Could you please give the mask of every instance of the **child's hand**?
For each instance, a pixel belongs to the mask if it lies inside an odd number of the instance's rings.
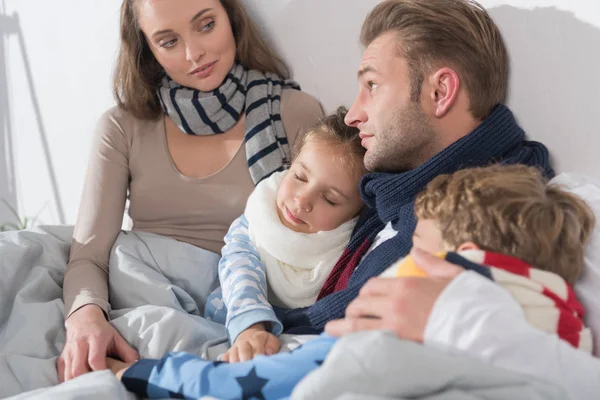
[[[257,355],[271,355],[277,353],[280,348],[280,342],[278,338],[271,333],[267,332],[263,323],[259,323],[250,327],[241,333],[236,339],[227,353],[224,354],[223,361],[233,363],[241,362],[251,360]]]
[[[124,373],[133,363],[125,363],[119,360],[114,359],[107,356],[106,361],[107,366],[116,376],[120,381]]]

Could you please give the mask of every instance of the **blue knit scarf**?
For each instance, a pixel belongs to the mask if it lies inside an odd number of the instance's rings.
[[[279,315],[286,330],[297,332],[319,332],[329,320],[342,318],[349,302],[356,297],[360,288],[370,278],[377,275],[399,258],[406,256],[412,246],[412,237],[416,224],[413,199],[436,176],[470,167],[483,166],[496,162],[508,164],[522,164],[539,167],[548,179],[555,175],[549,163],[549,154],[547,148],[539,143],[525,140],[525,134],[516,121],[511,111],[506,106],[500,105],[474,131],[451,145],[414,170],[402,173],[372,173],[365,176],[361,183],[361,194],[368,207],[358,224],[347,248],[330,275],[316,303],[311,307],[283,312]],[[387,223],[391,223],[397,235],[381,244],[365,256],[374,239]]]

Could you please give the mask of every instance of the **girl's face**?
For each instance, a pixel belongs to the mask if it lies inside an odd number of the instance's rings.
[[[219,0],[140,0],[137,5],[138,21],[150,48],[157,60],[171,78],[181,85],[205,92],[209,92],[220,86],[235,62],[236,52],[236,45],[230,22],[226,11]]]
[[[363,204],[359,191],[359,182],[362,176],[362,168],[351,168],[341,160],[347,159],[347,154],[342,153],[346,150],[343,146],[333,146],[329,143],[314,139],[309,139],[294,161],[279,187],[277,198],[278,213],[283,224],[296,232],[309,233],[334,230],[342,224],[356,216],[362,208]]]

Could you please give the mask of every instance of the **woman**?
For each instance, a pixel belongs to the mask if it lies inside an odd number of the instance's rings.
[[[288,74],[287,68],[260,37],[238,0],[124,0],[121,10],[121,46],[114,82],[114,94],[119,106],[109,110],[100,119],[88,169],[69,262],[64,281],[66,344],[58,363],[60,379],[69,379],[93,370],[105,369],[105,355],[112,355],[127,361],[136,360],[137,354],[108,322],[108,264],[110,251],[120,231],[126,199],[129,194],[133,230],[163,235],[218,254],[227,229],[233,220],[242,214],[247,198],[256,183],[289,163],[289,145],[302,127],[312,125],[323,115],[318,102],[284,79]],[[198,268],[217,268],[216,264]]]

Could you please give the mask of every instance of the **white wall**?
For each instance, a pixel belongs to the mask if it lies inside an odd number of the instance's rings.
[[[549,146],[557,171],[579,171],[588,173],[600,178],[600,166],[596,160],[600,144],[600,103],[596,95],[600,90],[600,0],[537,0],[517,0],[507,1],[489,0],[482,3],[488,6],[491,15],[499,25],[511,56],[511,71],[509,105],[514,109],[521,124],[531,138],[541,141]]]
[[[581,171],[600,177],[600,167],[596,161],[596,155],[600,149],[600,102],[596,95],[600,90],[600,0],[480,0],[500,26],[511,56],[510,96],[508,101],[530,138],[544,142],[550,149],[554,157],[554,163],[559,171]],[[275,33],[276,43],[294,68],[296,77],[304,88],[321,99],[327,110],[331,111],[339,104],[350,104],[356,91],[355,73],[360,55],[358,36],[361,23],[369,9],[377,4],[379,0],[278,0],[278,7],[261,13],[266,30]],[[273,0],[247,0],[247,4],[256,4],[266,11]]]
[[[6,105],[2,100],[4,93],[8,93],[9,127],[0,120],[0,198],[8,198],[11,203],[17,203],[20,214],[33,217],[41,210],[40,221],[46,223],[74,222],[76,215],[93,127],[101,112],[113,104],[111,93],[111,73],[118,43],[118,15],[120,0],[2,0],[0,14],[5,16],[0,23],[0,39],[6,45],[4,53],[0,52],[0,116],[6,113]],[[4,205],[0,203],[0,223],[9,219]],[[4,88],[2,72],[4,68],[8,84]],[[6,19],[17,14],[18,21]],[[27,68],[30,68],[32,81],[28,79]],[[6,164],[12,164],[15,168],[6,168]],[[38,119],[37,104],[40,111]]]
[[[44,223],[60,223],[62,213],[67,224],[75,221],[91,134],[96,120],[102,111],[112,104],[110,82],[118,41],[118,11],[121,0],[0,0],[0,16],[17,13],[32,74],[34,93],[41,112],[41,126],[38,122],[23,59],[23,51],[16,34],[3,35],[8,50],[0,54],[0,198],[6,197],[17,203],[21,214],[33,215],[43,208],[41,218]],[[530,136],[547,144],[555,156],[558,169],[587,172],[600,178],[600,170],[595,161],[600,145],[600,117],[598,95],[600,89],[600,0],[480,0],[499,24],[510,51],[512,68],[509,104]],[[361,53],[358,41],[360,26],[366,14],[379,0],[244,0],[292,67],[296,78],[306,90],[320,99],[328,111],[340,104],[350,105],[356,92],[355,73]],[[9,24],[0,19],[0,32],[8,30]],[[2,120],[8,109],[10,117],[8,128]],[[6,214],[0,203],[0,222],[6,220]],[[52,175],[55,175],[58,197],[54,195]],[[9,83],[2,86],[4,69]],[[8,106],[1,95],[8,90]]]

